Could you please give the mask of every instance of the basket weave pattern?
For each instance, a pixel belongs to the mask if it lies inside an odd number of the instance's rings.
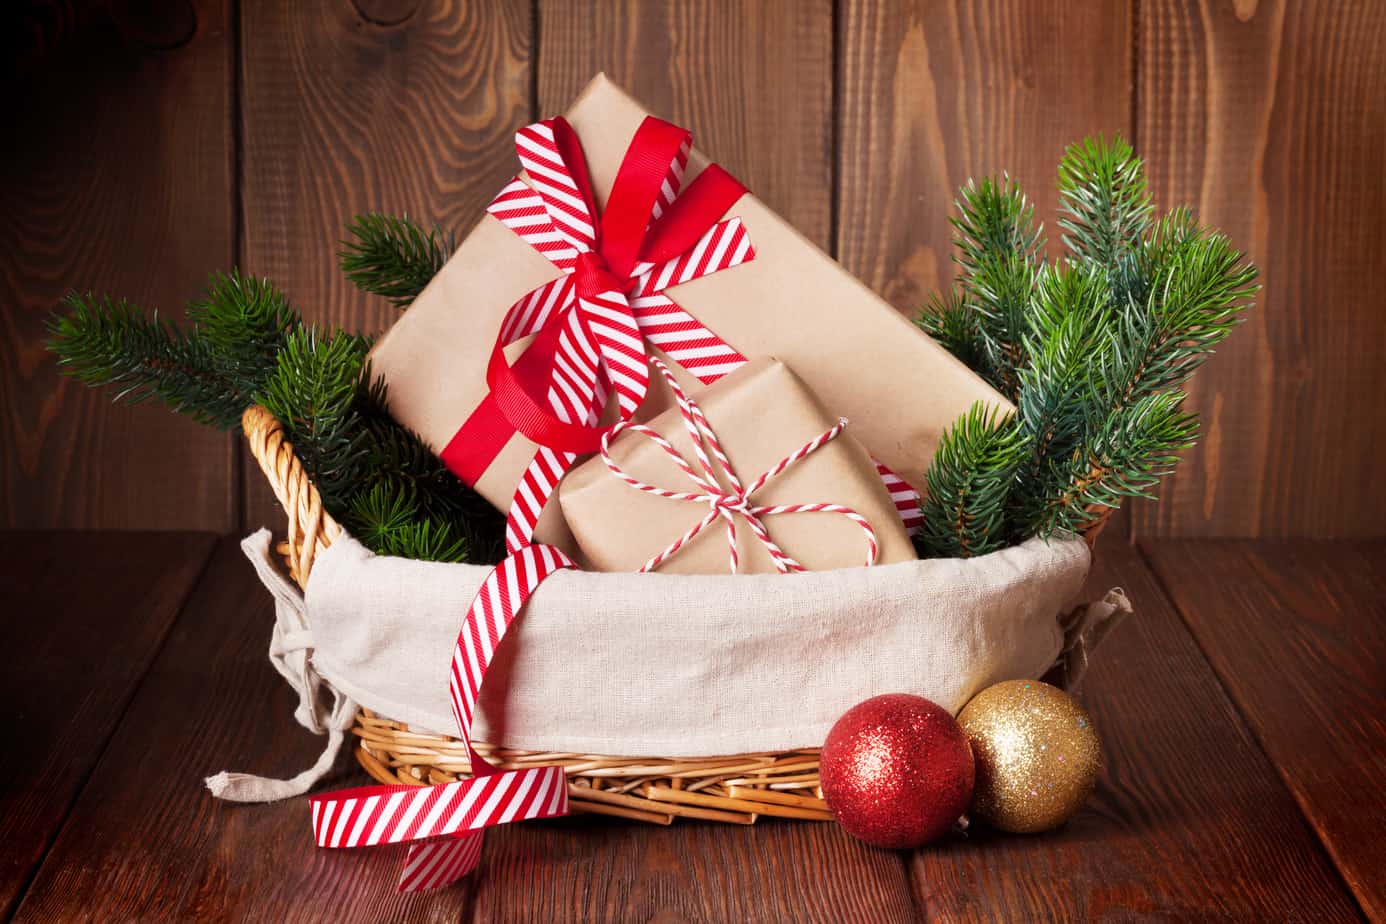
[[[601,814],[666,825],[678,816],[749,825],[762,816],[831,821],[819,782],[818,749],[691,759],[617,756],[531,751],[495,747],[478,741],[475,750],[494,765],[507,769],[530,765],[562,765],[567,773],[571,811]],[[288,519],[287,538],[276,547],[293,581],[305,589],[316,557],[341,535],[341,528],[323,507],[320,495],[300,463],[277,420],[263,408],[254,405],[243,414],[242,425],[253,456],[260,465]],[[373,778],[385,784],[437,785],[471,775],[466,746],[459,739],[415,731],[363,708],[355,718],[356,759]],[[1094,519],[1083,531],[1090,545],[1107,521],[1105,515]]]

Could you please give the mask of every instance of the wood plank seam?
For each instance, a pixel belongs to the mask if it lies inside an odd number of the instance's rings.
[[[238,269],[243,265],[245,250],[245,208],[243,200],[245,135],[243,102],[242,15],[240,0],[230,0],[231,85],[230,90],[230,107],[232,156],[231,189],[231,242],[233,265]],[[248,522],[249,514],[245,488],[246,472],[246,454],[238,435],[232,435],[230,489],[232,493],[232,519],[238,534],[243,535],[255,528]]]
[[[1241,722],[1275,771],[1276,777],[1301,813],[1301,820],[1313,837],[1313,841],[1336,875],[1343,890],[1366,919],[1370,919],[1360,897],[1347,879],[1332,851],[1310,816],[1310,810],[1278,761],[1274,758],[1258,725],[1251,720],[1248,706],[1218,667],[1217,662],[1210,654],[1202,637],[1195,629],[1191,618],[1178,603],[1161,570],[1156,567],[1145,546],[1152,540],[1142,540],[1133,544],[1141,561],[1145,566],[1162,595],[1177,614],[1227,699],[1232,704]]]
[[[839,228],[841,209],[840,203],[843,147],[841,143],[843,127],[843,101],[842,97],[843,75],[843,44],[841,36],[843,0],[833,0],[830,16],[830,44],[831,62],[830,71],[829,124],[831,132],[829,174],[830,188],[828,208],[828,252],[836,260],[840,253]]]
[[[1141,0],[1130,0],[1130,36],[1131,46],[1130,57],[1127,130],[1129,142],[1136,153],[1141,154],[1139,134],[1141,111],[1141,99],[1139,91],[1139,79],[1141,63]],[[1119,517],[1121,530],[1128,544],[1134,544],[1137,540],[1135,518],[1129,507],[1141,502],[1137,500],[1128,504],[1127,516]]]

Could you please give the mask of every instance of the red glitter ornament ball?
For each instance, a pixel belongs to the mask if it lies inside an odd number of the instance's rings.
[[[974,762],[969,741],[954,718],[943,708],[917,695],[887,694],[870,698],[847,711],[830,730],[820,756],[820,778],[824,797],[836,819],[848,833],[874,846],[897,849],[917,847],[934,839],[949,829],[967,809],[974,787]]]

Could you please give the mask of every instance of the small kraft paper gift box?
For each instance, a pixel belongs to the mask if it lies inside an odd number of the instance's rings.
[[[456,474],[516,522],[526,518],[536,540],[572,550],[572,538],[556,502],[545,504],[570,466],[596,449],[599,417],[650,419],[672,405],[667,387],[646,369],[646,356],[664,356],[687,389],[706,385],[755,356],[775,356],[795,370],[833,414],[850,418],[853,434],[886,470],[882,474],[907,526],[918,522],[917,491],[944,430],[976,402],[1010,411],[1005,399],[691,146],[689,133],[652,117],[613,83],[599,74],[563,118],[537,123],[517,133],[517,153],[527,170],[508,185],[425,291],[374,347],[371,369],[387,383],[391,414],[422,437]],[[661,184],[639,174],[652,160],[669,166]]]
[[[701,574],[818,570],[914,560],[913,546],[868,452],[851,436],[849,422],[831,416],[801,380],[784,364],[770,357],[752,361],[644,425],[618,432],[600,454],[575,467],[559,487],[560,505],[584,558],[595,570]],[[729,527],[736,552],[729,557]],[[756,538],[763,529],[770,542]]]

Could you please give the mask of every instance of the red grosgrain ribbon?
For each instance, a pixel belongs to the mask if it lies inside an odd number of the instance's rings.
[[[740,515],[770,555],[779,573],[802,572],[805,568],[773,542],[761,518],[781,514],[821,512],[840,514],[861,526],[866,539],[865,567],[874,564],[878,555],[878,545],[872,524],[850,507],[828,503],[781,505],[755,505],[749,499],[769,481],[845,432],[848,423],[845,418],[774,465],[744,488],[701,407],[684,392],[667,367],[656,357],[649,360],[669,382],[703,474],[699,474],[660,434],[649,427],[622,421],[603,437],[600,454],[608,469],[619,479],[639,491],[674,500],[707,504],[711,509],[703,519],[638,569],[642,573],[654,571],[720,517],[727,525],[731,573],[739,572],[735,519]],[[610,442],[625,431],[642,434],[660,447],[700,490],[696,492],[674,492],[639,481],[624,471],[610,455]],[[719,485],[713,459],[732,490],[726,491]]]
[[[470,734],[479,691],[494,652],[531,593],[549,573],[576,565],[561,552],[549,546],[529,545],[507,559],[488,576],[468,610],[453,653],[449,685],[455,719],[470,756],[472,778],[436,786],[376,785],[324,794],[310,799],[314,835],[318,846],[329,848],[357,847],[408,842],[410,846],[399,885],[401,891],[420,891],[445,886],[474,869],[479,859],[484,828],[520,820],[566,815],[568,810],[566,777],[561,766],[542,766],[504,771],[486,762],[472,747]]]
[[[707,382],[746,360],[669,299],[663,290],[753,259],[754,251],[739,219],[719,220],[746,189],[714,164],[682,188],[692,137],[686,130],[649,116],[639,126],[621,164],[604,211],[598,218],[595,196],[578,136],[562,117],[529,125],[516,134],[516,150],[529,182],[516,178],[495,198],[488,211],[558,267],[564,275],[537,288],[514,304],[503,319],[487,370],[488,394],[441,453],[444,462],[464,480],[474,484],[516,431],[541,446],[516,492],[509,523],[508,545],[513,551],[529,541],[539,514],[559,480],[579,455],[596,451],[605,429],[596,425],[609,392],[614,389],[622,420],[631,417],[648,390],[647,340]],[[538,336],[513,367],[506,361],[503,348],[532,333]]]

